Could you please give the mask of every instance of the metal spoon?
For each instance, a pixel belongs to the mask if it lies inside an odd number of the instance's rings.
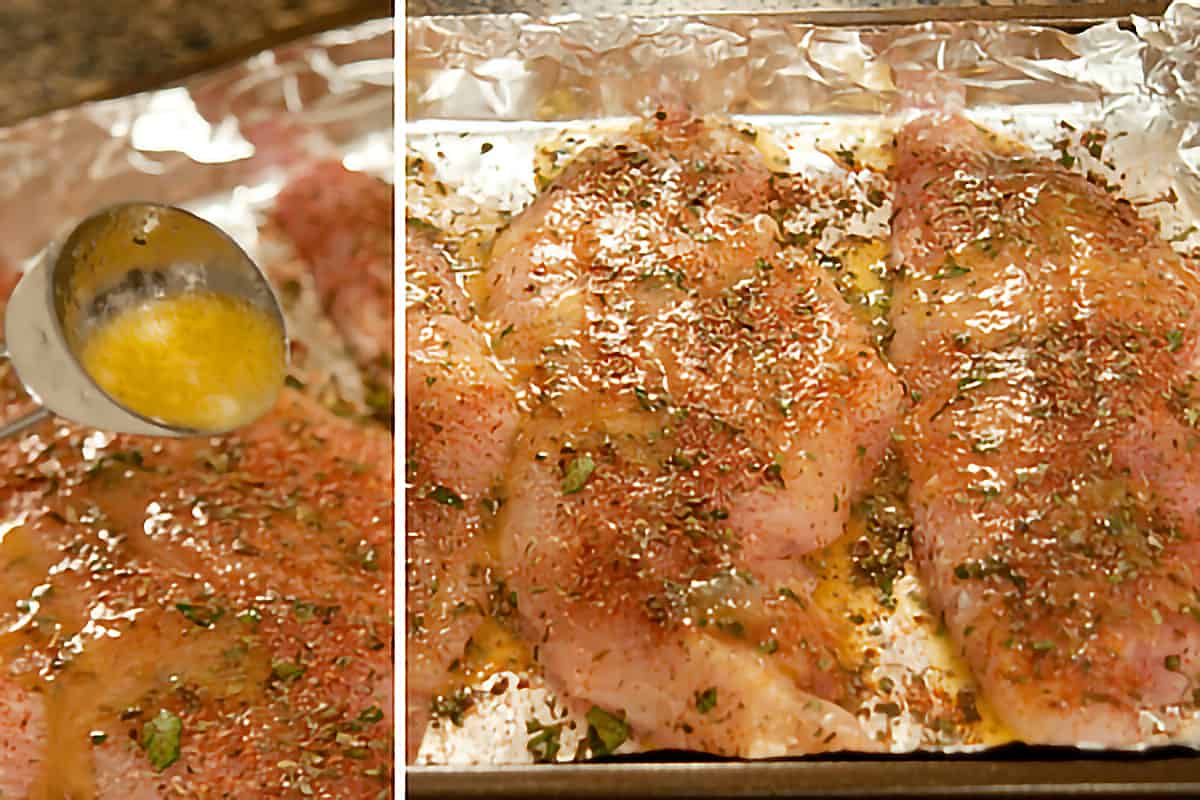
[[[79,354],[89,332],[110,310],[107,300],[119,294],[164,297],[187,291],[202,291],[240,298],[260,308],[278,325],[286,361],[288,351],[285,322],[277,299],[261,270],[229,236],[209,222],[179,208],[149,203],[129,203],[105,209],[85,219],[61,243],[50,247],[17,284],[6,307],[5,335],[8,357],[27,392],[41,407],[0,427],[0,438],[19,433],[52,414],[91,427],[114,432],[173,437],[216,434],[226,432],[182,427],[131,410],[102,389],[81,365]]]

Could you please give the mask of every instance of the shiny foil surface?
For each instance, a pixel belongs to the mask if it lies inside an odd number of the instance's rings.
[[[901,123],[927,107],[961,110],[969,117],[1080,173],[1098,175],[1160,226],[1162,236],[1182,253],[1200,254],[1200,5],[1176,2],[1163,18],[1100,23],[1079,33],[1015,22],[930,23],[900,27],[817,27],[784,15],[582,19],[571,15],[544,21],[519,14],[413,18],[406,23],[407,214],[441,229],[458,247],[464,284],[469,288],[491,240],[571,155],[663,107],[734,119],[759,146],[774,171],[802,175],[838,190],[794,225],[819,231],[819,247],[832,253],[849,241],[886,241],[892,211],[888,173],[891,139]],[[840,599],[859,624],[850,646],[872,654],[863,704],[852,712],[889,752],[981,750],[1015,738],[980,704],[974,679],[939,626],[911,563],[894,586],[895,607]],[[477,673],[466,713],[434,721],[423,741],[418,764],[526,763],[534,759],[534,738],[553,725],[561,745],[555,760],[571,760],[589,728],[580,709],[563,707],[534,668]],[[1192,718],[1169,737],[1149,718],[1138,749],[1166,744],[1200,745],[1200,719]],[[618,753],[640,749],[630,740]]]
[[[394,21],[378,20],[316,36],[258,54],[244,62],[197,76],[173,87],[62,110],[0,131],[0,214],[6,233],[0,245],[0,262],[19,265],[88,214],[107,205],[136,199],[183,205],[226,229],[254,257],[259,256],[257,211],[269,205],[289,170],[319,159],[341,158],[347,167],[391,179],[393,166]]]

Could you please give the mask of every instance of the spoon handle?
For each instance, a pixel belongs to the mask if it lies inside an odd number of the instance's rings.
[[[40,407],[35,410],[2,425],[0,425],[0,439],[6,438],[20,433],[52,415],[48,409]]]

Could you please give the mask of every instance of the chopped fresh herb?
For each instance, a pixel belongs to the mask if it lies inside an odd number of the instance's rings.
[[[182,730],[182,721],[178,716],[164,709],[159,711],[158,715],[143,725],[140,743],[151,765],[157,772],[161,772],[178,760],[180,753],[180,742]]]
[[[211,628],[224,615],[224,609],[186,603],[177,603],[176,607],[186,619],[203,628]]]
[[[563,494],[572,494],[581,490],[595,469],[594,461],[587,455],[581,455],[573,459],[566,469],[561,487]]]
[[[646,390],[641,387],[635,387],[633,391],[640,405],[644,410],[651,411],[655,410],[655,406],[650,399]]]
[[[276,679],[281,681],[288,682],[295,680],[302,676],[306,670],[305,666],[295,661],[287,660],[273,660],[271,664],[272,676]]]
[[[1040,640],[1032,644],[1032,649],[1037,652],[1045,652],[1054,649],[1054,642],[1047,640]]]
[[[624,719],[615,716],[594,705],[586,714],[586,718],[589,724],[587,739],[590,751],[593,756],[604,756],[612,753],[627,740],[630,732],[628,724]]]
[[[763,641],[758,645],[758,649],[765,654],[770,655],[776,653],[779,647],[777,639],[771,638]]]
[[[794,591],[787,587],[783,587],[778,590],[781,597],[788,599],[800,606],[802,609],[805,608],[805,603]]]
[[[971,270],[960,265],[954,260],[952,256],[947,255],[941,269],[933,275],[933,278],[939,280],[948,279],[968,274]]]
[[[696,707],[700,714],[705,714],[714,708],[717,704],[717,691],[716,687],[710,687],[701,692],[696,692],[695,699]]]
[[[1176,654],[1165,656],[1164,663],[1164,667],[1169,671],[1176,672],[1180,670],[1181,662],[1180,656]]]
[[[561,748],[560,736],[564,723],[546,725],[536,720],[527,720],[526,725],[526,730],[530,737],[527,741],[526,748],[536,763],[554,763]]]
[[[383,712],[378,706],[372,705],[359,714],[358,721],[365,724],[373,724],[377,723],[383,719]]]
[[[1183,332],[1177,330],[1175,331],[1171,331],[1166,334],[1166,338],[1168,343],[1168,352],[1176,352],[1181,347],[1183,340]]]
[[[110,454],[109,458],[114,461],[121,463],[125,463],[139,468],[144,465],[144,458],[142,452],[136,448],[131,450],[114,452]]]
[[[474,704],[474,699],[469,689],[462,688],[448,696],[439,694],[434,700],[432,706],[432,715],[437,718],[448,718],[455,726],[461,726],[463,722],[463,716]]]
[[[464,501],[459,495],[449,488],[442,486],[437,486],[430,490],[427,496],[440,504],[458,508],[464,508]]]
[[[744,638],[745,630],[743,623],[735,619],[720,619],[715,622],[717,629],[726,634],[739,638]]]
[[[103,744],[108,739],[108,734],[102,731],[94,730],[89,733],[89,738],[92,744],[95,745]]]

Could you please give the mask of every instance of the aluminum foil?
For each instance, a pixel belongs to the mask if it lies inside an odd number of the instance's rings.
[[[521,14],[414,18],[406,23],[407,213],[438,226],[462,243],[461,253],[482,251],[495,230],[532,200],[548,153],[569,154],[667,103],[751,125],[774,168],[811,176],[852,195],[886,189],[887,143],[899,122],[921,107],[949,105],[1080,170],[1099,174],[1161,225],[1164,236],[1182,251],[1200,253],[1200,4],[1177,1],[1162,19],[1100,24],[1077,34],[1012,22],[933,23],[890,28],[817,27],[784,14],[540,20]],[[887,697],[867,698],[856,713],[892,752],[976,750],[1009,740],[1002,727],[939,725],[945,711],[975,683],[941,635],[912,570],[897,583],[895,610],[882,609],[857,646],[878,652],[867,683],[896,687]],[[458,724],[434,722],[424,739],[418,762],[440,764],[529,762],[527,722],[564,723],[559,760],[570,760],[587,723],[557,701],[537,674],[500,673],[475,686],[475,707]],[[854,219],[834,218],[823,234],[822,247],[835,247],[845,235],[886,237],[890,202],[875,213]],[[1200,747],[1200,720],[1193,720],[1171,742]],[[1143,747],[1168,743],[1147,718]],[[838,153],[851,152],[873,169],[850,170]],[[1096,152],[1094,131],[1105,134],[1103,152]]]
[[[270,204],[288,172],[322,158],[341,158],[348,168],[366,171],[391,179],[393,167],[394,21],[378,20],[323,34],[259,54],[233,66],[195,77],[171,88],[65,109],[0,131],[0,264],[18,267],[85,215],[111,203],[135,200],[159,201],[185,206],[227,229],[253,256],[260,256],[259,211]]]

